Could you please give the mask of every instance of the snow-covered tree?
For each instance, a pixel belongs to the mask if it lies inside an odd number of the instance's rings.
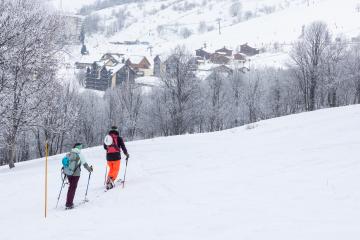
[[[176,47],[173,51],[166,64],[167,66],[165,71],[161,77],[163,91],[166,95],[165,99],[169,101],[169,103],[166,107],[170,114],[171,133],[176,135],[185,133],[191,129],[192,122],[194,121],[194,115],[196,117],[195,102],[199,93],[199,83],[194,73],[194,64],[192,60],[192,56],[182,47]]]
[[[226,125],[227,116],[229,113],[230,104],[229,103],[229,88],[228,80],[231,74],[227,72],[222,72],[215,69],[211,74],[206,80],[206,84],[204,92],[205,99],[204,103],[204,107],[207,109],[205,117],[207,124],[207,131],[216,131],[224,129]]]
[[[36,126],[32,128],[35,138],[38,154],[38,156],[43,157],[44,153],[44,141],[48,142],[49,155],[61,154],[67,146],[72,145],[72,143],[67,142],[75,131],[75,128],[80,119],[80,106],[78,97],[75,90],[71,88],[69,84],[64,87],[58,83],[51,83],[55,86],[54,91],[49,92],[45,92],[43,96],[46,96],[48,107],[39,120]]]
[[[300,87],[303,93],[303,95],[305,110],[311,111],[316,109],[317,91],[320,84],[322,71],[322,63],[326,52],[330,45],[331,40],[330,33],[326,24],[327,23],[319,22],[314,22],[305,28],[304,36],[295,45],[291,53],[291,57],[295,64],[294,73],[298,81]]]
[[[116,95],[115,101],[119,103],[123,116],[123,120],[122,125],[126,135],[130,140],[135,138],[138,127],[138,123],[142,110],[143,99],[141,87],[135,83],[126,81],[118,88],[114,90]]]
[[[0,1],[0,36],[1,41],[0,46],[0,75],[2,78],[1,105],[0,109],[3,119],[2,125],[4,130],[3,137],[6,143],[7,160],[9,164],[10,168],[14,167],[14,162],[16,158],[16,141],[21,132],[26,130],[30,125],[36,125],[39,117],[48,110],[47,99],[43,98],[45,92],[51,92],[54,87],[54,82],[56,79],[57,59],[56,55],[61,47],[62,28],[63,24],[60,23],[60,19],[42,7],[39,1],[26,0],[6,1]]]
[[[352,87],[354,91],[354,99],[352,102],[356,104],[360,104],[360,44],[356,44],[351,47],[350,51],[346,60],[347,72],[348,70],[349,75],[348,77],[351,82]]]

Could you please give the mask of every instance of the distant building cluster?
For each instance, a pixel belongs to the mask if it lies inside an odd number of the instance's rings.
[[[144,56],[127,56],[123,54],[115,53],[106,53],[97,61],[90,63],[83,63],[79,62],[75,63],[76,69],[86,69],[85,82],[85,87],[89,89],[104,91],[109,88],[113,88],[120,85],[125,81],[134,81],[136,77],[150,76],[153,74],[151,64],[148,59]]]
[[[196,74],[200,79],[206,79],[212,76],[216,72],[221,73],[227,76],[233,74],[235,66],[239,70],[244,73],[249,70],[245,65],[247,58],[255,55],[259,54],[259,50],[250,46],[247,44],[242,44],[238,52],[234,53],[234,51],[225,47],[218,49],[213,52],[207,51],[206,48],[202,48],[195,50],[195,57],[191,59],[189,65]],[[171,56],[162,62],[160,56],[156,56],[154,60],[154,76],[160,77],[162,73],[171,73],[173,68],[174,64],[172,64]]]
[[[255,48],[251,47],[250,47],[247,43],[240,46],[240,51],[235,53],[233,53],[234,51],[229,49],[224,46],[223,48],[216,50],[213,54],[205,50],[207,49],[201,48],[196,50],[196,53],[197,61],[201,63],[206,61],[210,61],[211,63],[218,64],[228,64],[233,61],[243,61],[245,62],[247,57],[252,56],[259,54],[259,50]]]
[[[141,77],[154,76],[159,78],[163,76],[163,73],[171,74],[176,71],[176,66],[174,56],[170,55],[162,60],[162,57],[158,55],[153,59],[153,66],[146,56],[130,55],[130,56],[119,53],[105,53],[98,61],[90,62],[79,62],[75,63],[76,69],[86,69],[85,80],[85,88],[103,91],[109,88],[113,88],[120,85],[126,81],[134,82],[136,78]],[[215,71],[228,75],[233,73],[234,69],[233,67],[234,63],[243,63],[237,64],[237,68],[243,72],[250,70],[244,66],[247,57],[259,54],[259,50],[251,47],[247,44],[242,44],[238,52],[234,53],[234,51],[225,47],[219,49],[214,52],[209,52],[204,48],[196,49],[194,57],[189,60],[188,65],[191,71],[193,71],[199,78],[204,79],[211,76]]]

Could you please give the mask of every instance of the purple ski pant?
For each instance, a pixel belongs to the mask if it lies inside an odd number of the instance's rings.
[[[77,187],[77,186],[80,176],[68,176],[69,186],[68,190],[67,195],[66,207],[71,207],[73,204],[73,202],[75,194]]]

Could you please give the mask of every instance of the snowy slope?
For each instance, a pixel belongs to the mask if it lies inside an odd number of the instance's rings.
[[[360,34],[360,14],[357,10],[360,6],[359,0],[348,0],[344,1],[332,0],[295,0],[291,1],[283,0],[260,0],[256,1],[250,0],[242,1],[242,14],[243,18],[240,23],[235,16],[230,15],[230,8],[235,1],[229,0],[220,1],[210,0],[206,1],[184,0],[179,1],[171,0],[160,1],[156,0],[150,0],[143,4],[132,3],[101,10],[93,13],[101,18],[101,24],[106,30],[115,20],[112,14],[122,10],[127,14],[124,29],[114,35],[96,34],[87,37],[86,42],[90,55],[86,57],[96,60],[100,54],[108,52],[118,52],[129,54],[145,55],[151,58],[158,54],[166,54],[177,45],[184,45],[191,51],[200,48],[206,43],[209,52],[226,46],[235,50],[242,44],[247,43],[258,48],[265,49],[267,53],[256,57],[252,63],[258,65],[284,66],[288,61],[288,52],[291,45],[299,37],[303,26],[317,20],[325,21],[335,36],[343,35],[349,39]],[[148,45],[127,46],[110,44],[110,42],[125,41],[134,41],[132,40],[147,41],[152,47],[152,57]],[[185,39],[179,35],[184,28],[189,29],[193,34]],[[199,32],[199,22],[204,22],[209,31]],[[194,4],[186,11],[176,10],[187,4]],[[243,16],[249,11],[255,16],[246,21]],[[221,36],[218,32],[217,18],[221,18]],[[262,10],[266,6],[274,9],[266,15]],[[80,58],[78,46],[74,55]],[[274,49],[275,44],[278,45],[278,49]]]
[[[360,105],[293,115],[260,122],[249,126],[213,133],[170,137],[127,143],[131,158],[129,162],[127,176],[128,181],[125,189],[117,188],[106,193],[102,192],[105,168],[104,151],[101,147],[84,150],[89,163],[95,166],[88,197],[90,202],[70,211],[63,211],[65,193],[63,193],[59,209],[55,209],[56,199],[61,182],[59,173],[61,156],[51,157],[49,167],[49,215],[47,220],[43,220],[43,205],[44,161],[41,159],[21,164],[11,171],[4,167],[0,168],[0,238],[5,240],[18,239],[88,239],[152,239],[156,240],[181,239],[219,239],[330,240],[357,240],[360,236],[359,222],[360,216],[360,165],[359,154],[360,144],[359,135]],[[79,183],[75,203],[83,200],[88,174],[84,171]]]

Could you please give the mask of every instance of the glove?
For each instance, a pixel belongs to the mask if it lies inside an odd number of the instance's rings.
[[[126,154],[126,160],[128,160],[130,156],[129,154]]]
[[[91,165],[89,169],[91,173],[92,171],[93,173],[93,166]]]

